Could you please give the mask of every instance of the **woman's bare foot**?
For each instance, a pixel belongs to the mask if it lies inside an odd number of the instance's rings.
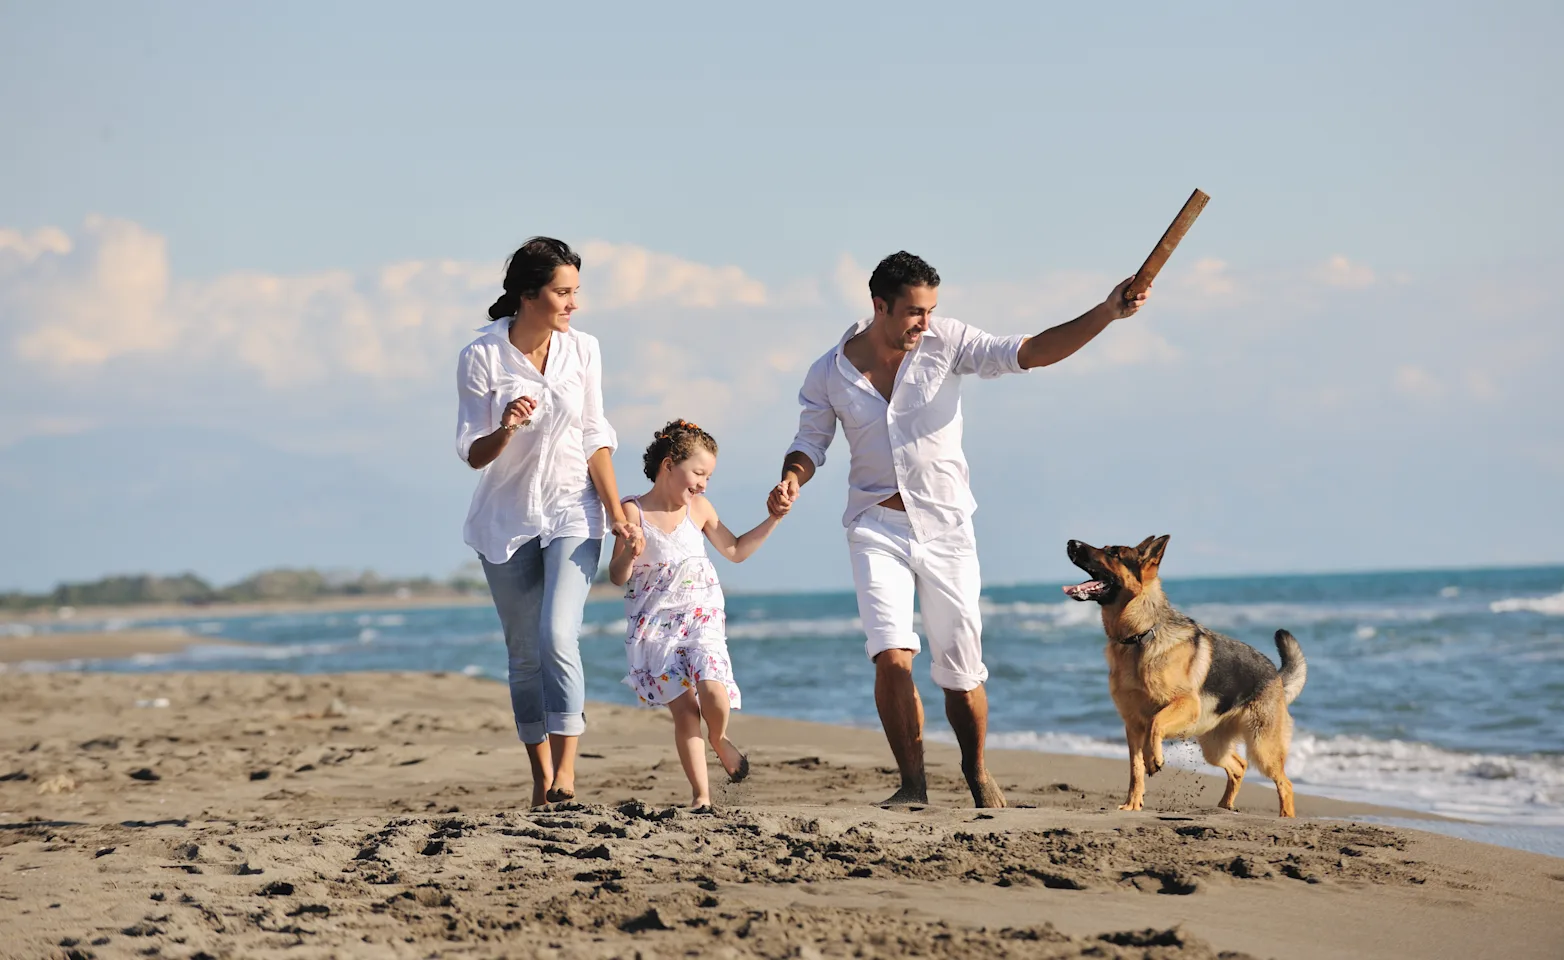
[[[575,799],[575,793],[572,786],[563,788],[555,786],[547,790],[545,794],[545,799],[547,803],[558,803],[571,801]]]

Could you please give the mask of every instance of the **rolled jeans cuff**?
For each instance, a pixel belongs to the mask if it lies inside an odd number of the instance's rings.
[[[546,712],[544,717],[548,735],[573,736],[582,736],[586,729],[586,725],[584,713],[566,713]]]
[[[535,745],[545,742],[547,738],[545,723],[541,721],[523,723],[517,720],[516,729],[520,741],[528,745]]]

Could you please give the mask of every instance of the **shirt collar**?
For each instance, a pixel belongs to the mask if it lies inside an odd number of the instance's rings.
[[[502,317],[481,326],[476,330],[481,334],[491,335],[508,340],[508,330],[513,317]]]

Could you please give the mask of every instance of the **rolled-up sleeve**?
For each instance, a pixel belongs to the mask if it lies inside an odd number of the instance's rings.
[[[489,377],[487,369],[477,350],[470,346],[459,356],[457,374],[458,400],[458,420],[456,434],[456,451],[463,462],[468,464],[471,447],[476,440],[493,432]]]
[[[989,379],[1008,374],[1025,372],[1019,360],[1019,349],[1028,338],[1024,335],[999,337],[969,325],[961,324],[959,330],[957,354],[952,364],[952,371],[960,375],[975,374],[981,378]]]
[[[829,401],[826,388],[827,373],[834,361],[834,351],[816,361],[809,370],[798,396],[802,408],[797,433],[787,453],[802,452],[818,467],[825,465],[827,449],[835,437],[837,419],[835,411]]]
[[[602,364],[599,342],[594,338],[586,338],[588,350],[585,360],[582,411],[583,450],[589,459],[598,449],[608,448],[611,453],[617,449],[617,435],[605,416],[602,389]]]

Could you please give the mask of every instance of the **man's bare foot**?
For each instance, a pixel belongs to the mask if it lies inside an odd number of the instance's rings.
[[[985,772],[978,777],[967,780],[976,808],[1002,808],[1006,806],[1006,801],[1002,792],[991,776]]]
[[[928,803],[926,787],[918,787],[904,784],[898,791],[889,798],[883,801],[878,805],[883,807],[890,806],[926,805]]]

